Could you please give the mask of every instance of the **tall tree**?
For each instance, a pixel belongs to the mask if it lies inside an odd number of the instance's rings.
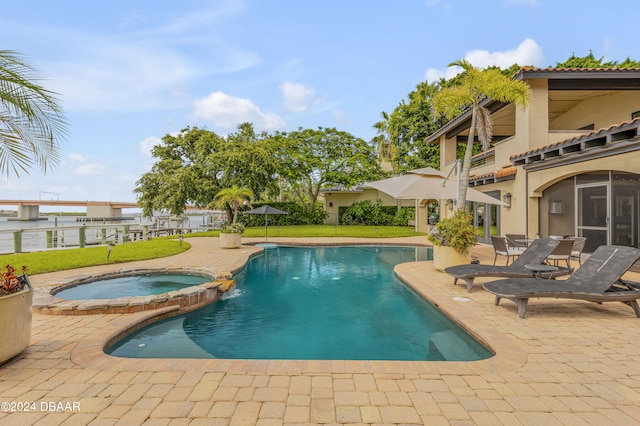
[[[530,88],[525,82],[508,78],[497,69],[484,69],[476,68],[463,58],[448,65],[462,67],[463,71],[461,84],[443,89],[434,96],[432,105],[434,114],[443,114],[448,120],[460,115],[466,107],[472,108],[472,116],[459,183],[457,207],[464,208],[466,200],[474,141],[476,130],[484,151],[489,147],[492,137],[492,121],[490,112],[479,104],[485,98],[493,99],[502,102],[512,102],[525,108],[530,99]]]
[[[623,62],[611,61],[605,61],[603,57],[597,59],[590,50],[589,54],[583,57],[578,57],[574,54],[564,62],[558,63],[556,64],[555,68],[635,68],[640,67],[640,62],[626,58]]]
[[[276,154],[279,164],[281,177],[288,182],[289,187],[295,192],[298,199],[309,206],[310,210],[314,210],[320,190],[326,186],[342,185],[346,187],[350,187],[380,177],[381,171],[376,160],[376,154],[373,148],[363,140],[343,131],[339,131],[334,128],[324,128],[320,127],[316,130],[300,128],[296,131],[288,133],[277,133],[274,137],[274,142],[278,147]]]
[[[265,194],[274,194],[278,191],[276,175],[277,169],[276,159],[273,154],[273,142],[270,135],[266,131],[256,135],[252,123],[245,122],[240,124],[237,131],[223,139],[223,145],[217,154],[218,160],[224,169],[224,173],[220,176],[221,186],[225,188],[233,186],[250,188],[258,199],[264,198]]]
[[[157,160],[150,172],[145,173],[138,181],[135,191],[139,196],[138,200],[143,209],[144,214],[148,216],[154,212],[164,210],[176,215],[183,214],[186,204],[194,204],[201,207],[209,206],[213,202],[215,195],[223,189],[235,186],[248,188],[258,196],[277,187],[274,176],[276,170],[270,136],[265,133],[256,136],[251,123],[243,123],[238,126],[238,131],[224,137],[205,129],[187,127],[177,135],[165,135],[161,143],[153,148],[152,153]]]
[[[67,124],[61,107],[54,93],[45,89],[38,83],[39,79],[35,68],[28,64],[19,53],[9,50],[0,50],[0,173],[13,174],[19,176],[21,172],[26,172],[35,165],[46,173],[48,167],[58,163],[60,157],[59,144],[68,134]]]
[[[135,191],[138,195],[138,201],[143,210],[143,215],[150,216],[157,211],[166,211],[174,215],[182,215],[187,204],[194,204],[198,206],[206,206],[213,200],[216,193],[220,191],[223,187],[220,181],[225,169],[219,153],[224,149],[225,140],[214,133],[204,129],[186,127],[177,135],[166,134],[162,139],[162,143],[153,147],[152,154],[157,160],[150,171],[146,173],[137,181]]]
[[[390,116],[387,130],[395,150],[393,161],[395,172],[402,172],[412,169],[429,166],[438,167],[439,161],[439,146],[435,144],[427,144],[425,140],[430,131],[435,130],[435,121],[430,112],[431,99],[438,89],[438,84],[424,82],[417,85],[415,89],[408,94],[408,103],[403,99]]]

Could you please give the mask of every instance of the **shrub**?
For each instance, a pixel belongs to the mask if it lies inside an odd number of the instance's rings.
[[[457,251],[464,254],[468,252],[470,248],[476,244],[478,240],[478,234],[476,229],[473,225],[471,215],[462,209],[458,209],[452,217],[441,219],[435,226],[427,237],[429,241],[436,245],[448,246],[453,248]]]
[[[395,215],[392,220],[392,225],[397,226],[408,226],[408,221],[415,219],[415,208],[409,207],[403,207],[396,211]]]
[[[344,225],[366,225],[383,226],[391,223],[393,216],[387,213],[380,200],[373,202],[369,200],[363,200],[365,201],[356,202],[346,208],[342,214],[340,214],[340,223]]]
[[[241,223],[237,223],[233,224],[226,224],[222,226],[220,232],[223,233],[233,233],[242,234],[245,230],[245,226]]]
[[[278,225],[284,226],[287,225],[306,225],[321,224],[324,222],[326,214],[322,205],[317,205],[313,211],[309,207],[296,202],[281,202],[257,203],[251,203],[254,209],[266,204],[283,211],[289,213],[285,215],[268,215],[269,226]],[[238,222],[244,223],[246,227],[264,226],[265,220],[264,215],[251,215],[243,214],[241,209],[238,219]],[[248,207],[242,210],[249,209]]]

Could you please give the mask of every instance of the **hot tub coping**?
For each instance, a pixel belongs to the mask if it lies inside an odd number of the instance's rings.
[[[127,268],[95,275],[84,274],[61,279],[39,288],[34,292],[33,311],[40,314],[57,315],[81,315],[130,313],[153,310],[167,307],[176,306],[182,311],[195,309],[218,300],[223,293],[231,289],[236,283],[230,279],[231,274],[214,271],[209,268],[176,268],[164,267],[150,268]],[[150,274],[170,274],[173,273],[200,276],[211,279],[211,281],[198,285],[187,287],[178,291],[172,291],[155,295],[134,296],[109,299],[70,300],[56,297],[55,294],[65,289],[95,281],[128,276]]]

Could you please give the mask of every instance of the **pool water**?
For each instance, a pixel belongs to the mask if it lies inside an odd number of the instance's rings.
[[[402,283],[394,274],[393,267],[398,263],[426,259],[426,248],[387,246],[354,246],[301,248],[279,247],[250,260],[246,268],[236,276],[236,288],[224,299],[201,309],[156,323],[139,330],[107,349],[108,354],[125,357],[173,357],[253,359],[445,360],[476,360],[491,357],[492,353],[434,307]]]
[[[188,287],[210,282],[212,278],[194,275],[171,273],[160,273],[156,274],[146,274],[118,277],[95,281],[62,290],[56,293],[54,296],[70,300],[105,299],[152,295],[175,291]]]

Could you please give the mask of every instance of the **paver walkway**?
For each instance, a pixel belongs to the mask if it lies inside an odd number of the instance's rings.
[[[496,355],[488,360],[472,362],[300,361],[186,360],[134,360],[110,357],[101,352],[104,345],[128,327],[156,313],[71,316],[34,315],[32,344],[25,352],[0,368],[0,403],[33,403],[31,412],[0,412],[0,425],[174,425],[391,424],[571,425],[582,424],[640,425],[640,322],[629,307],[619,303],[601,305],[580,301],[530,300],[525,320],[518,318],[515,306],[507,300],[494,307],[492,295],[481,289],[481,279],[470,294],[464,285],[453,286],[451,277],[434,270],[430,261],[401,264],[395,269],[400,277],[494,349]],[[237,250],[218,250],[216,238],[193,238],[190,251],[169,258],[126,264],[126,268],[155,266],[188,267],[216,266],[221,272],[238,270],[258,248],[245,246]],[[36,287],[64,277],[121,269],[122,264],[32,276],[32,282]],[[490,247],[477,247],[474,251],[484,262],[493,258]],[[401,239],[383,239],[385,243],[425,243],[424,237]],[[352,241],[332,238],[312,240],[318,243],[332,243]]]

